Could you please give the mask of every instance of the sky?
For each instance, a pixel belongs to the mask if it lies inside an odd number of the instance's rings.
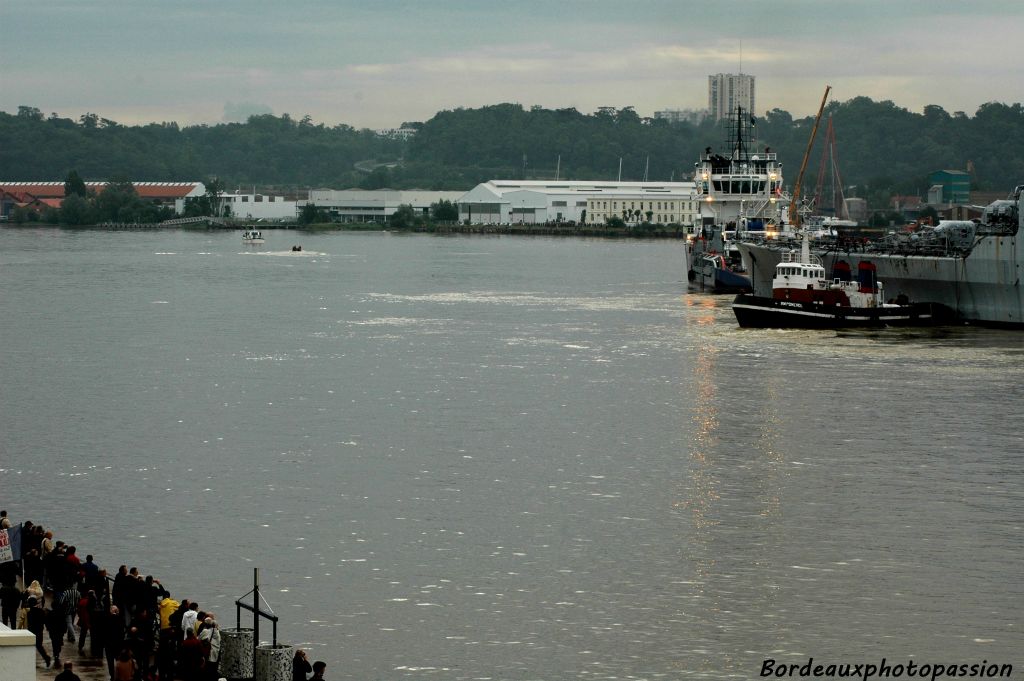
[[[174,121],[182,125],[245,121],[250,114],[310,116],[314,123],[381,129],[429,119],[439,111],[510,102],[591,113],[601,106],[632,107],[643,117],[663,109],[706,108],[708,74],[740,72],[756,76],[756,113],[778,108],[799,116],[814,115],[827,84],[834,102],[865,96],[919,112],[930,103],[972,115],[983,102],[1024,102],[1024,0],[846,0],[762,0],[670,0],[287,0],[0,0],[0,110],[15,114],[21,105],[75,119],[87,112],[127,125]]]

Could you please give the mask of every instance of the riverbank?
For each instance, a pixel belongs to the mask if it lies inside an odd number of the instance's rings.
[[[374,223],[319,223],[303,225],[296,223],[259,223],[241,222],[223,226],[209,226],[205,224],[183,225],[164,225],[157,223],[107,223],[94,225],[74,226],[32,222],[3,225],[9,228],[25,227],[34,228],[44,227],[77,230],[132,231],[154,231],[172,229],[203,231],[288,230],[313,233],[336,232],[373,232],[424,233],[446,235],[465,234],[503,236],[552,236],[620,239],[686,239],[686,230],[680,226],[657,226],[616,227],[557,224],[437,224],[421,225],[406,229],[395,229],[386,224]]]

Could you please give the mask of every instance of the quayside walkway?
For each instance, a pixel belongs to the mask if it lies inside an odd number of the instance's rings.
[[[62,663],[70,661],[73,665],[73,672],[79,676],[82,681],[109,681],[105,658],[101,657],[92,658],[89,654],[88,648],[83,655],[78,653],[77,644],[68,642],[62,652]],[[55,668],[51,669],[45,667],[43,660],[36,654],[36,672],[35,677],[36,681],[51,681],[63,670]]]
[[[274,679],[290,669],[295,647],[277,643],[277,616],[259,608],[258,568],[254,570],[254,590],[235,602],[238,618],[243,608],[257,615],[253,629],[220,629],[229,622],[219,620],[212,612],[200,610],[196,602],[168,592],[159,581],[124,565],[109,572],[92,561],[93,556],[53,537],[53,533],[28,521],[11,527],[3,511],[0,573],[5,616],[25,630],[36,620],[37,608],[43,613],[42,653],[30,647],[31,657],[19,652],[3,656],[6,665],[17,659],[17,681],[29,681],[28,672],[33,668],[36,681],[56,679],[68,661],[81,681],[107,681],[110,677],[108,666],[115,656],[132,654],[140,669],[139,679],[152,679],[158,674],[161,681],[205,681],[222,677],[221,671],[238,678],[252,678],[254,656],[258,679]],[[272,625],[272,644],[261,641],[258,619],[268,619]],[[55,656],[55,642],[59,647],[60,664],[50,664]],[[65,629],[65,617],[75,620],[72,630]],[[63,633],[52,641],[50,627]],[[251,595],[255,605],[248,605],[241,600]],[[5,667],[0,664],[0,681],[5,681]],[[26,646],[21,639],[11,646]]]

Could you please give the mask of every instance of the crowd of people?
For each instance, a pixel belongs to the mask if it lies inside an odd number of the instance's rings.
[[[175,600],[157,578],[141,575],[136,567],[120,566],[113,578],[88,555],[82,561],[75,546],[54,539],[52,532],[27,520],[21,526],[21,561],[0,564],[0,613],[3,623],[11,628],[26,629],[35,635],[35,647],[47,668],[62,669],[61,656],[66,645],[77,645],[79,654],[105,659],[111,681],[202,681],[218,679],[221,637],[216,617],[189,599]],[[56,679],[71,681],[78,679],[67,662]],[[325,664],[317,661],[309,670],[316,681],[323,679]],[[11,527],[6,511],[0,511],[0,527]],[[18,589],[18,577],[29,586]],[[50,651],[44,644],[48,634]],[[294,678],[307,681],[305,674]]]

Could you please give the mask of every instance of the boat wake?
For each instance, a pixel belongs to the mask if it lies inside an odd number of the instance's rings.
[[[285,257],[299,257],[322,256],[326,256],[331,255],[324,252],[310,251],[304,250],[298,251],[286,250],[288,251],[259,251],[241,252],[240,255],[266,256]]]

